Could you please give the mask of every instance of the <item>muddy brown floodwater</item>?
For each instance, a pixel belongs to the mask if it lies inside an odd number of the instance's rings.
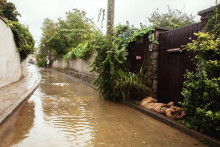
[[[80,83],[76,80],[60,73],[51,71],[44,69],[39,70],[42,76],[42,80],[39,87],[30,98],[17,109],[0,127],[0,146],[3,147],[13,146],[24,147],[67,147],[71,146],[76,147],[88,147],[92,146],[97,147],[143,147],[155,147],[159,146],[168,147],[177,147],[206,146],[197,140],[150,117],[122,104],[99,99],[99,95],[92,89]]]

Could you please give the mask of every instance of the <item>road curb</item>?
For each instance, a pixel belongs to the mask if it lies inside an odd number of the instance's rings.
[[[15,90],[18,86],[19,85],[26,84],[24,81],[32,80],[32,85],[29,85],[25,88],[27,89],[23,89],[23,93],[20,95],[15,95],[17,94],[8,90],[2,91],[5,92],[1,95],[4,96],[4,93],[8,95],[10,95],[10,97],[13,97],[13,100],[9,99],[6,99],[2,102],[1,100],[0,104],[5,103],[6,103],[5,109],[1,110],[0,115],[0,124],[4,122],[16,109],[19,105],[20,105],[36,90],[40,83],[41,79],[41,75],[39,73],[35,72],[29,72],[28,75],[19,81],[16,82],[6,86],[5,88],[6,88],[10,89],[10,85],[11,86],[16,83],[17,84],[17,86],[14,86]]]
[[[208,145],[214,147],[220,147],[220,141],[216,139],[210,137],[197,131],[193,130],[188,128],[182,124],[172,119],[160,114],[147,109],[133,103],[129,102],[125,102],[123,103],[147,115],[151,117],[168,125],[174,128],[179,130],[184,133],[203,142]]]

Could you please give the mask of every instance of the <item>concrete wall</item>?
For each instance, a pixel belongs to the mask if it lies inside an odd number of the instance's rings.
[[[7,85],[13,82],[17,81],[23,77],[27,74],[27,67],[25,59],[21,64],[19,53],[17,51],[15,43],[13,38],[13,34],[11,30],[7,25],[1,17],[0,19],[0,87],[6,86]]]
[[[73,60],[75,61],[65,61],[64,59],[54,60],[52,61],[51,66],[52,69],[57,71],[62,72],[81,81],[83,83],[89,86],[94,88],[93,82],[97,79],[98,74],[96,73],[91,73],[89,70],[90,61],[96,56],[94,55],[90,56],[92,57],[85,59],[87,60],[79,59],[80,58]]]
[[[95,73],[91,73],[89,70],[90,60],[94,58],[94,54],[93,56],[85,60],[81,59],[78,58],[73,61],[64,61],[64,59],[59,59],[53,60],[52,65],[51,63],[51,68],[55,68],[68,69],[79,72],[80,73],[94,75],[98,75]]]

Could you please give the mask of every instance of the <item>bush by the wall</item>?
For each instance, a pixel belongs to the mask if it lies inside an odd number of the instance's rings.
[[[35,49],[34,48],[34,43],[35,43],[33,38],[27,27],[26,27],[18,22],[18,16],[21,16],[16,9],[16,7],[13,3],[2,0],[4,1],[0,1],[0,16],[4,18],[8,25],[11,29],[13,33],[15,44],[16,42],[17,50],[19,51],[21,60],[26,59],[26,57],[30,54],[34,53]]]
[[[215,11],[217,12],[209,21],[206,33],[201,33],[195,34],[199,37],[191,43],[190,42],[187,46],[188,51],[193,51],[196,55],[195,61],[196,63],[196,72],[188,72],[185,76],[186,80],[184,83],[184,87],[182,93],[184,100],[181,104],[186,112],[186,117],[184,121],[188,127],[194,128],[202,132],[218,137],[220,137],[220,86],[220,36],[219,31],[220,33],[220,28],[215,26],[220,26],[219,15],[219,11]],[[214,21],[217,19],[219,21]]]
[[[21,60],[26,59],[26,58],[29,54],[33,54],[35,50],[34,46],[35,42],[32,36],[27,27],[26,27],[18,22],[8,21],[8,25],[9,25],[13,33],[14,39],[15,42],[18,50],[20,54]]]
[[[129,72],[130,66],[127,60],[128,51],[128,47],[130,43],[134,42],[148,34],[150,39],[155,43],[157,43],[153,38],[152,32],[154,31],[154,28],[149,28],[147,27],[139,29],[132,27],[128,25],[119,25],[115,30],[113,37],[109,37],[109,36],[102,38],[102,40],[99,44],[96,49],[96,57],[92,64],[92,70],[98,73],[99,75],[95,83],[99,92],[105,97],[103,98],[108,98],[114,100],[125,100],[143,98],[146,96],[150,95],[151,90],[147,87],[145,79],[141,76],[144,75],[141,71],[137,74]]]
[[[45,58],[43,58],[37,62],[37,66],[40,67],[46,67],[47,65],[47,59]]]

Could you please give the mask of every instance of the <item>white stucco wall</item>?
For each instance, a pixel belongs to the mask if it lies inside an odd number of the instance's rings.
[[[26,60],[24,60],[21,64],[20,60],[20,56],[16,49],[16,46],[14,41],[12,32],[11,30],[4,21],[0,18],[0,87],[1,87],[5,86],[13,82],[17,81],[23,77],[27,74],[27,69]]]

